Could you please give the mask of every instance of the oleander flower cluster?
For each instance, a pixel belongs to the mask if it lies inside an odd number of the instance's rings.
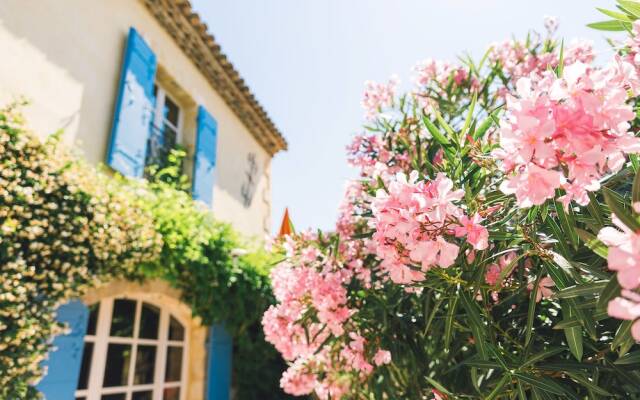
[[[372,373],[374,365],[388,364],[391,360],[389,352],[378,347],[365,337],[374,332],[360,332],[351,323],[351,318],[358,310],[350,306],[347,296],[347,284],[352,279],[368,279],[362,277],[357,264],[344,263],[342,257],[326,254],[316,247],[318,239],[308,232],[295,239],[289,237],[281,244],[290,258],[272,270],[273,292],[279,304],[270,307],[264,314],[263,323],[266,340],[272,343],[285,359],[293,363],[283,376],[280,384],[287,393],[298,395],[314,393],[322,399],[340,398]],[[327,344],[329,338],[336,338],[332,345]]]
[[[500,187],[503,192],[516,195],[519,206],[528,207],[541,204],[555,196],[555,191],[562,188],[565,193],[561,200],[566,205],[573,200],[584,206],[589,202],[588,193],[600,189],[600,181],[605,175],[619,171],[625,163],[625,155],[640,152],[640,141],[630,130],[630,123],[636,116],[628,99],[638,92],[638,76],[636,70],[626,62],[618,59],[603,68],[599,68],[578,62],[564,67],[563,76],[558,78],[554,73],[545,72],[540,79],[520,78],[516,83],[517,91],[515,96],[508,96],[506,109],[509,115],[500,128],[500,149],[494,152],[508,177]]]
[[[637,372],[623,373],[616,366],[634,362],[640,339],[640,218],[635,210],[628,216],[630,196],[640,203],[640,176],[632,183],[640,165],[637,119],[638,65],[634,60],[640,26],[635,24],[635,37],[604,66],[595,65],[592,45],[585,40],[563,43],[556,39],[557,19],[546,20],[547,36],[532,34],[525,40],[515,39],[491,46],[480,63],[462,56],[458,63],[428,59],[414,66],[413,86],[406,94],[398,93],[397,78],[381,85],[367,82],[363,103],[366,123],[347,148],[347,162],[358,170],[357,178],[347,183],[334,232],[302,233],[276,239],[275,247],[285,258],[272,272],[272,284],[277,301],[263,316],[264,333],[291,366],[280,382],[286,394],[313,395],[323,399],[586,398],[594,393],[629,398],[640,395]]]
[[[420,181],[418,171],[412,171],[408,178],[403,173],[399,173],[386,189],[379,189],[371,206],[375,224],[373,239],[376,245],[376,253],[381,261],[380,268],[388,273],[390,279],[395,283],[406,284],[426,279],[424,273],[434,266],[446,268],[452,265],[457,258],[460,248],[451,238],[455,236],[466,237],[468,242],[477,250],[485,250],[488,245],[488,231],[479,223],[480,219],[477,214],[471,219],[455,203],[461,200],[464,194],[463,190],[453,190],[453,182],[441,172],[431,181]]]

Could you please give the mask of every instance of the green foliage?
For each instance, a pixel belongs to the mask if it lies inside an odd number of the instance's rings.
[[[34,398],[36,394],[31,384],[41,377],[39,365],[48,351],[50,337],[61,332],[63,328],[54,319],[54,309],[66,299],[81,295],[90,286],[115,276],[131,276],[137,264],[150,261],[158,256],[161,239],[152,228],[152,215],[136,210],[127,193],[117,190],[114,182],[86,167],[82,163],[55,149],[54,142],[44,146],[23,128],[23,122],[12,110],[0,112],[0,263],[2,271],[0,279],[0,399]]]
[[[169,165],[159,170],[153,167],[149,172],[150,182],[132,181],[97,170],[56,146],[56,139],[44,146],[25,128],[22,121],[13,110],[0,111],[0,264],[2,268],[0,282],[0,399],[30,399],[38,396],[33,385],[42,374],[39,364],[50,349],[49,340],[65,328],[55,322],[55,308],[70,298],[79,297],[94,285],[117,277],[137,280],[161,278],[182,291],[183,300],[205,324],[223,322],[234,337],[234,385],[241,399],[268,399],[287,398],[279,394],[278,381],[284,365],[272,348],[264,342],[260,322],[261,314],[274,301],[269,286],[270,255],[244,240],[228,225],[216,221],[204,206],[193,201],[188,192],[189,182],[180,172],[184,152],[178,149],[169,156]]]

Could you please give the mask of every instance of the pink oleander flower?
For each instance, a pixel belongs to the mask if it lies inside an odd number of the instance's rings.
[[[613,317],[624,320],[635,321],[632,325],[631,330],[632,335],[635,340],[640,342],[640,294],[629,290],[623,290],[620,297],[617,297],[608,303],[608,314]]]
[[[477,250],[485,250],[488,246],[488,230],[479,223],[483,220],[480,215],[476,213],[471,219],[465,215],[460,217],[459,221],[462,226],[455,228],[455,237],[462,237],[466,236],[467,241]]]
[[[500,189],[504,194],[515,194],[518,203],[520,207],[529,207],[542,204],[549,198],[553,197],[557,188],[559,188],[564,180],[560,172],[553,170],[548,170],[541,168],[534,164],[530,164],[528,167],[524,167],[520,172],[514,176],[507,179],[501,184]]]
[[[463,191],[453,189],[453,182],[442,173],[438,174],[435,179],[427,181],[418,181],[418,172],[414,171],[408,177],[402,173],[397,174],[393,180],[389,182],[387,190],[379,190],[372,202],[372,209],[376,228],[372,239],[376,244],[376,253],[381,261],[380,268],[388,273],[388,277],[395,283],[405,284],[422,280],[426,271],[435,266],[446,268],[452,265],[458,257],[459,246],[448,240],[460,223],[466,224],[464,231],[458,231],[459,236],[465,236],[475,248],[486,248],[487,234],[485,229],[479,225],[480,220],[478,215],[472,219],[464,219],[464,211],[454,203],[462,199]],[[421,268],[414,268],[415,263]]]
[[[487,268],[485,275],[485,282],[490,285],[496,285],[500,276],[502,269],[498,264],[490,264]]]
[[[373,360],[375,365],[379,366],[390,363],[392,359],[391,357],[391,353],[389,351],[380,349],[381,350],[378,350],[374,356]]]
[[[616,271],[618,281],[623,289],[634,289],[640,287],[640,234],[634,232],[627,227],[614,215],[612,220],[619,229],[608,227],[602,228],[597,237],[609,247],[607,260],[609,269]]]
[[[386,84],[369,81],[365,81],[365,90],[362,105],[366,112],[366,117],[369,119],[374,119],[383,108],[391,106],[395,95],[395,91],[399,81],[396,76],[392,76]]]
[[[316,378],[314,374],[305,371],[304,359],[299,359],[283,373],[280,383],[281,388],[287,393],[295,396],[299,396],[311,394],[313,392],[316,382]]]
[[[497,263],[490,264],[487,268],[485,274],[485,282],[488,284],[493,286],[497,284],[499,280],[501,274],[504,269],[507,268],[516,257],[516,253],[512,251],[503,255],[499,258]],[[503,283],[501,281],[501,286]]]
[[[493,153],[500,161],[506,177],[500,188],[505,194],[515,194],[519,207],[529,207],[542,204],[548,199],[554,198],[556,189],[564,189],[566,194],[560,199],[566,206],[573,200],[584,206],[590,201],[586,193],[600,189],[599,181],[606,173],[615,172],[623,166],[626,154],[640,152],[640,141],[630,130],[630,121],[636,118],[631,106],[627,103],[629,82],[635,82],[638,78],[637,72],[623,61],[618,60],[603,68],[596,68],[580,62],[565,66],[563,77],[559,78],[549,71],[536,78],[522,78],[517,81],[516,97],[508,96],[506,118],[501,122],[500,137],[500,148]]]
[[[554,292],[551,288],[556,285],[551,278],[547,276],[541,279],[539,283],[537,292],[536,293],[536,302],[540,302],[543,298],[547,299],[551,298]],[[534,282],[529,282],[527,286],[529,291],[533,291],[534,287]]]
[[[447,396],[436,389],[432,389],[433,399],[434,400],[446,400],[447,398]]]

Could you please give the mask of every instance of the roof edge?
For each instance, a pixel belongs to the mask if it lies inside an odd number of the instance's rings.
[[[264,110],[239,74],[208,30],[207,26],[193,9],[188,0],[141,0],[159,23],[176,42],[181,49],[207,79],[215,91],[219,93],[226,103],[249,130],[254,137],[271,156],[282,150],[287,150],[288,146],[287,141]]]

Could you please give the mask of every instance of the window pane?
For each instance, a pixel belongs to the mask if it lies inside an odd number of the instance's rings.
[[[89,319],[87,329],[87,335],[95,335],[96,333],[97,321],[99,313],[100,307],[100,303],[96,303],[90,306],[89,307],[90,312]]]
[[[132,400],[152,400],[152,391],[146,391],[142,392],[134,392],[132,395]]]
[[[111,343],[108,347],[103,387],[126,386],[127,382],[131,353],[131,345],[117,344]]]
[[[113,394],[103,395],[101,396],[101,400],[126,400],[126,395],[125,393],[122,393],[118,394]]]
[[[184,340],[184,328],[172,315],[170,319],[169,332],[169,340],[177,341],[181,341]]]
[[[75,400],[86,400],[86,398],[84,397],[79,397],[75,398]]]
[[[179,114],[179,109],[175,102],[167,95],[165,98],[165,116],[166,120],[176,127],[178,126]]]
[[[178,133],[177,135],[177,130],[170,126],[166,124],[163,127],[163,133],[162,131],[163,136],[162,140],[163,144],[162,146],[165,151],[168,155],[170,150],[175,148],[177,143]]]
[[[134,384],[146,384],[153,383],[154,377],[156,353],[156,346],[149,346],[139,345],[137,349],[136,364],[134,375]]]
[[[141,318],[139,332],[139,337],[147,339],[158,339],[158,331],[160,310],[156,307],[143,302],[141,312]]]
[[[163,400],[179,400],[180,394],[180,389],[181,388],[178,387],[174,388],[165,388],[163,392]]]
[[[114,301],[110,335],[120,337],[133,337],[134,322],[136,307],[136,302],[133,300],[118,299]]]
[[[179,381],[181,378],[182,354],[183,350],[182,347],[169,346],[167,352],[167,359],[165,377],[165,381],[168,382]]]
[[[85,342],[83,352],[81,367],[78,385],[78,390],[86,389],[88,384],[88,377],[89,379],[94,344],[90,342]]]

